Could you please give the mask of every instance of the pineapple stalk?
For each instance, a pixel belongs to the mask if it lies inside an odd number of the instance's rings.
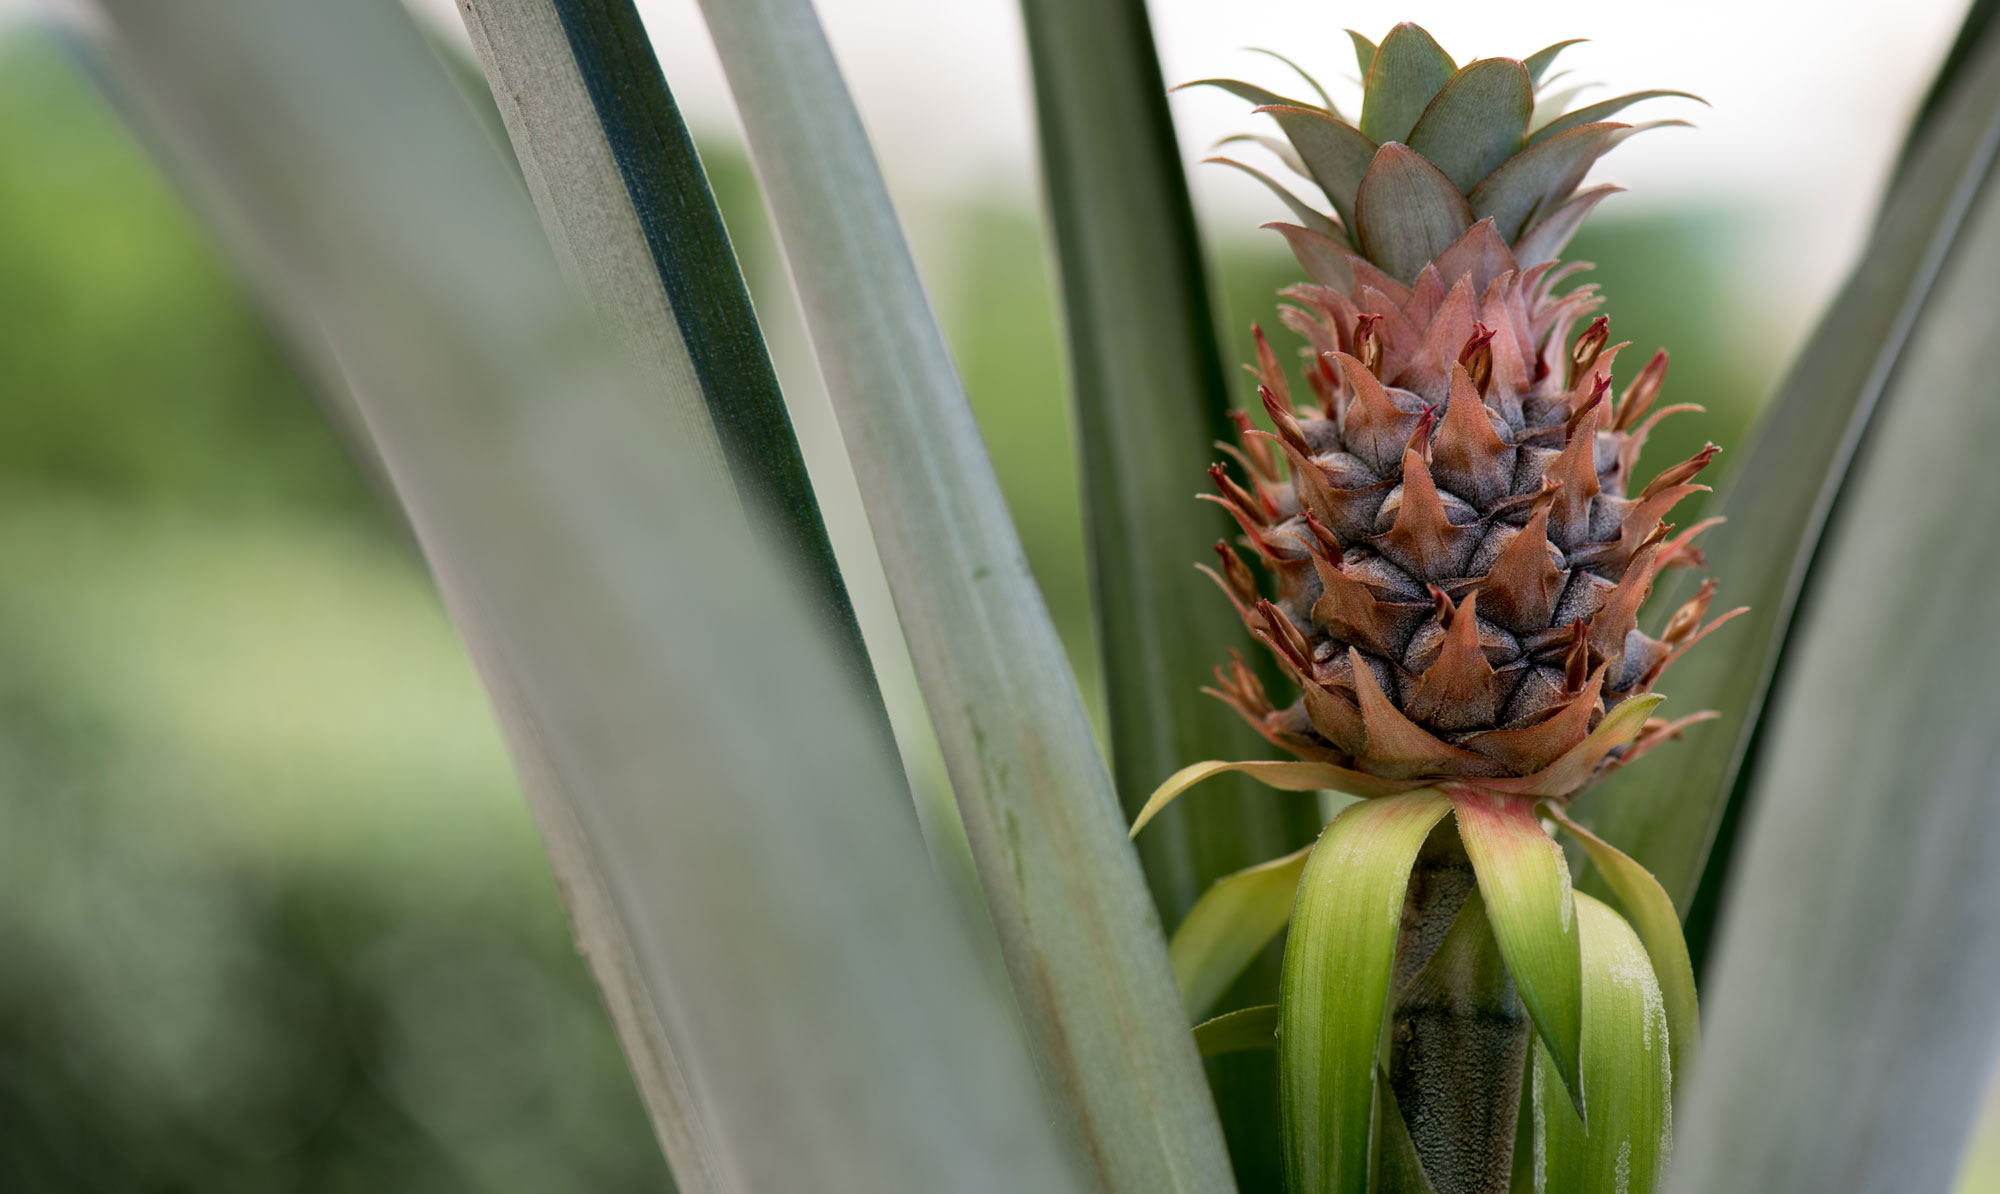
[[[1614,393],[1615,343],[1597,291],[1559,256],[1584,217],[1618,187],[1582,185],[1596,159],[1646,126],[1611,120],[1632,103],[1684,93],[1643,91],[1569,111],[1543,84],[1561,44],[1525,58],[1455,63],[1423,29],[1401,24],[1377,46],[1356,35],[1365,95],[1351,122],[1308,77],[1318,105],[1231,80],[1203,80],[1254,102],[1286,136],[1267,145],[1325,196],[1322,211],[1259,169],[1231,160],[1277,192],[1297,221],[1276,223],[1309,281],[1285,290],[1280,321],[1303,342],[1296,372],[1258,328],[1253,373],[1267,431],[1239,412],[1234,467],[1211,468],[1212,500],[1229,512],[1265,583],[1230,543],[1219,543],[1211,576],[1299,693],[1280,707],[1241,658],[1219,669],[1213,693],[1297,762],[1206,763],[1185,768],[1147,802],[1134,831],[1195,781],[1234,770],[1289,790],[1333,789],[1364,798],[1334,821],[1301,867],[1277,1015],[1288,1170],[1295,1191],[1365,1191],[1394,1167],[1406,1139],[1424,1184],[1443,1194],[1506,1191],[1526,1080],[1536,1166],[1581,1189],[1651,1190],[1666,1161],[1666,1099],[1696,1036],[1692,976],[1672,906],[1651,876],[1573,825],[1639,932],[1595,902],[1582,914],[1563,855],[1545,827],[1581,789],[1679,735],[1687,722],[1654,717],[1661,673],[1732,614],[1709,620],[1712,580],[1672,614],[1657,638],[1639,629],[1638,613],[1662,571],[1704,564],[1695,542],[1705,523],[1679,529],[1665,521],[1715,455],[1714,445],[1645,479],[1635,473],[1648,432],[1663,418],[1698,407],[1659,404],[1667,360],[1661,351]],[[1270,899],[1243,913],[1243,884],[1225,884],[1189,917],[1213,942],[1234,915],[1248,938],[1233,953],[1206,946],[1205,991],[1217,988],[1219,965],[1273,934]],[[1638,1011],[1607,993],[1650,990]]]

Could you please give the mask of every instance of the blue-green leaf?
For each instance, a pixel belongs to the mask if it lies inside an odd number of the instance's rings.
[[[1557,42],[1534,53],[1524,60],[1523,64],[1529,75],[1531,82],[1539,86],[1548,69],[1562,51],[1568,47],[1589,40],[1578,38]]]
[[[1271,115],[1285,133],[1344,225],[1353,227],[1355,197],[1364,174],[1377,151],[1377,145],[1353,127],[1313,107],[1269,106],[1257,110]]]
[[[1590,1110],[1588,1130],[1578,1117],[1547,1049],[1538,1040],[1534,1048],[1530,1135],[1534,1189],[1539,1194],[1650,1194],[1662,1183],[1672,1142],[1670,1035],[1658,988],[1639,938],[1614,911],[1585,894],[1576,903],[1583,981],[1582,1082]]]
[[[1411,868],[1426,837],[1452,808],[1450,799],[1433,788],[1351,805],[1329,825],[1310,856],[1299,889],[1286,949],[1280,1003],[1280,1071],[1282,1122],[1290,1190],[1317,1194],[1367,1194],[1374,1090],[1392,967]]]
[[[1423,112],[1457,69],[1452,59],[1424,29],[1406,21],[1392,28],[1375,52],[1364,79],[1364,95],[1360,131],[1377,144],[1406,140]]]
[[[1588,1115],[1581,1083],[1581,976],[1574,900],[1565,856],[1541,826],[1530,799],[1494,795],[1468,788],[1451,790],[1459,831],[1476,874],[1493,931],[1526,1008],[1555,1060],[1580,1112]]]
[[[839,422],[961,812],[1025,1026],[1084,1155],[1112,1194],[1209,1194],[1233,1184],[1226,1150],[1137,857],[1124,836],[1119,802],[1076,683],[1040,593],[856,108],[810,0],[703,0],[702,8],[732,88]],[[1191,342],[1187,360],[1216,360]]]
[[[1207,78],[1176,85],[1170,90],[1174,92],[1200,87],[1211,87],[1219,89],[1260,106],[1276,105],[1301,107],[1311,109],[1312,105],[1287,97],[1246,81],[1223,78]]]
[[[1362,179],[1356,197],[1354,222],[1362,253],[1391,276],[1410,284],[1421,270],[1458,239],[1473,224],[1473,214],[1464,196],[1438,169],[1409,147],[1393,143],[1382,146]]]
[[[1475,61],[1456,73],[1431,102],[1409,134],[1408,145],[1441,171],[1460,192],[1470,191],[1479,181],[1525,147],[1526,126],[1532,107],[1532,87],[1520,62],[1498,58]]]
[[[1339,114],[1337,107],[1326,90],[1315,77],[1306,71],[1289,57],[1267,48],[1251,47],[1249,52],[1266,55],[1284,64],[1300,76],[1319,97],[1326,110],[1338,118]]]
[[[1221,878],[1203,894],[1173,934],[1168,952],[1190,1016],[1201,1017],[1289,921],[1299,880],[1311,847]]]
[[[1371,68],[1377,49],[1375,42],[1354,30],[1346,30],[1355,51],[1359,74],[1364,81]]]
[[[1579,186],[1596,160],[1612,146],[1611,135],[1626,126],[1613,123],[1600,123],[1571,129],[1520,152],[1478,183],[1468,195],[1475,218],[1495,218],[1496,230],[1510,243],[1520,236],[1531,216],[1555,210]]]
[[[1246,174],[1260,182],[1286,205],[1303,226],[1328,237],[1345,242],[1345,233],[1338,223],[1301,200],[1282,184],[1264,172],[1234,159],[1218,156],[1204,159],[1205,162],[1229,166]]]
[[[1588,105],[1560,115],[1534,130],[1529,138],[1529,144],[1537,144],[1570,129],[1584,124],[1604,121],[1633,104],[1649,99],[1669,97],[1685,98],[1706,104],[1700,97],[1688,92],[1673,90],[1647,90],[1623,95]]]

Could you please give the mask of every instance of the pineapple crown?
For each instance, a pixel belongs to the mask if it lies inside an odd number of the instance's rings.
[[[1559,42],[1521,60],[1488,57],[1460,67],[1424,29],[1406,22],[1395,26],[1378,46],[1350,30],[1364,84],[1359,120],[1346,120],[1319,82],[1289,60],[1272,53],[1301,76],[1322,103],[1309,104],[1236,79],[1205,79],[1182,85],[1218,87],[1253,103],[1276,121],[1286,140],[1245,133],[1224,141],[1260,144],[1321,190],[1333,212],[1320,212],[1260,169],[1228,157],[1209,158],[1252,175],[1278,195],[1300,222],[1278,225],[1310,273],[1341,275],[1339,250],[1355,253],[1406,284],[1477,222],[1487,220],[1522,268],[1555,259],[1590,209],[1620,187],[1600,186],[1577,192],[1596,160],[1636,132],[1687,122],[1667,119],[1632,126],[1609,119],[1637,102],[1664,97],[1699,98],[1676,90],[1644,90],[1563,111],[1584,87],[1548,88],[1565,73],[1547,73],[1562,50],[1582,39]]]
[[[1215,694],[1304,764],[1228,764],[1227,768],[1290,767],[1283,781],[1377,797],[1439,784],[1560,802],[1704,716],[1670,722],[1649,716],[1662,699],[1650,687],[1672,661],[1736,611],[1702,625],[1716,586],[1709,581],[1652,636],[1638,628],[1639,611],[1663,569],[1705,563],[1693,540],[1706,523],[1678,533],[1664,519],[1716,453],[1713,445],[1640,485],[1631,477],[1650,429],[1689,404],[1653,409],[1667,370],[1661,351],[1615,396],[1608,320],[1589,317],[1601,303],[1593,284],[1559,289],[1582,265],[1555,262],[1585,214],[1615,186],[1578,190],[1597,157],[1644,127],[1604,120],[1637,101],[1683,92],[1643,91],[1563,113],[1575,90],[1534,101],[1563,42],[1521,60],[1483,58],[1460,69],[1423,29],[1403,23],[1376,45],[1353,35],[1366,82],[1360,120],[1350,124],[1304,71],[1324,105],[1303,104],[1239,81],[1203,80],[1249,99],[1278,121],[1288,140],[1256,139],[1321,188],[1334,211],[1321,213],[1251,166],[1301,221],[1277,224],[1312,282],[1285,290],[1282,322],[1305,339],[1301,372],[1313,401],[1295,404],[1290,374],[1257,328],[1257,388],[1274,433],[1237,411],[1239,480],[1215,465],[1215,493],[1276,585],[1270,596],[1230,544],[1217,544],[1221,568],[1208,570],[1301,695],[1281,709],[1239,657],[1217,671]],[[1193,779],[1192,767],[1156,794],[1151,810]]]

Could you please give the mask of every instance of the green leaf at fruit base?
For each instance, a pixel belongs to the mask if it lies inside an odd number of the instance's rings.
[[[635,375],[564,278],[515,178],[399,4],[305,0],[108,0],[78,34],[234,255],[309,360],[334,363],[497,708],[572,917],[682,1190],[701,1194],[783,1189],[831,1192],[1083,1190],[1003,994],[991,983],[925,857],[901,775],[835,638],[739,508],[714,499],[715,474],[652,386]]]
[[[1964,220],[1946,220],[1946,254],[1924,292],[1813,562],[1810,604],[1792,632],[1748,787],[1750,800],[1705,991],[1704,1047],[1691,1096],[1677,1111],[1678,1146],[1672,1191],[1742,1188],[1780,1194],[1830,1190],[1930,1194],[1950,1188],[2000,1043],[1994,998],[2000,979],[2000,745],[2000,630],[1993,621],[2000,560],[1977,523],[2000,502],[1992,445],[2000,441],[2000,317],[2000,180],[1989,170],[1971,180]],[[1987,146],[2000,145],[2000,39],[1990,35],[1913,160],[1921,164],[1973,117]],[[1889,213],[1915,194],[1906,180]],[[1899,235],[1886,219],[1879,237]]]
[[[1275,1049],[1277,1044],[1278,1006],[1273,1004],[1240,1009],[1197,1024],[1193,1030],[1198,1049],[1203,1057],[1219,1056],[1225,1053]]]
[[[1582,962],[1584,1008],[1582,1082],[1589,1109],[1588,1131],[1578,1118],[1557,1068],[1539,1040],[1533,1047],[1533,1074],[1525,1142],[1532,1151],[1527,1165],[1533,1194],[1648,1194],[1660,1187],[1672,1145],[1670,1036],[1659,990],[1640,939],[1615,911],[1589,896],[1578,894],[1576,907]],[[1760,1189],[1733,1182],[1713,1189]]]
[[[701,5],[735,98],[855,473],[1023,1017],[1064,1124],[1110,1194],[1213,1194],[1233,1187],[1228,1154],[1166,955],[1165,940],[1082,700],[1037,586],[853,101],[809,0],[705,0]],[[1163,692],[1201,678],[1153,675]],[[1260,857],[1297,847],[1288,840]]]
[[[1280,1082],[1288,1188],[1294,1194],[1365,1194],[1369,1189],[1370,1143],[1379,1052],[1395,951],[1411,869],[1426,837],[1452,809],[1451,799],[1433,788],[1350,805],[1329,825],[1314,848],[1301,879],[1286,948],[1280,1002]]]
[[[1911,337],[1947,264],[1961,255],[1967,217],[1999,150],[2000,68],[1963,71],[1955,100],[1940,110],[1898,175],[1864,255],[1805,346],[1749,442],[1732,452],[1731,471],[1705,512],[1726,518],[1701,540],[1708,566],[1664,577],[1650,607],[1662,618],[1692,593],[1702,574],[1716,576],[1723,606],[1748,605],[1749,612],[1674,665],[1662,684],[1680,710],[1716,710],[1718,719],[1691,729],[1671,759],[1661,756],[1614,775],[1575,802],[1574,816],[1653,874],[1683,913],[1689,908],[1746,759],[1831,512],[1845,487],[1856,453],[1875,425],[1894,420],[1890,386],[1910,355]],[[1607,895],[1610,889],[1590,875],[1585,888]]]
[[[1627,856],[1577,824],[1560,810],[1551,809],[1549,815],[1580,841],[1593,866],[1616,895],[1626,917],[1644,943],[1662,993],[1670,1038],[1676,1089],[1681,1090],[1700,1048],[1699,1011],[1693,968],[1677,911],[1656,878]]]
[[[1205,1014],[1289,921],[1299,880],[1311,847],[1221,878],[1203,895],[1172,935],[1168,953],[1189,1014],[1196,1017]]]
[[[1526,1008],[1583,1115],[1590,1116],[1581,1082],[1582,1006],[1579,949],[1573,896],[1566,859],[1535,816],[1534,801],[1454,787],[1451,796],[1461,837],[1474,868],[1494,935]]]

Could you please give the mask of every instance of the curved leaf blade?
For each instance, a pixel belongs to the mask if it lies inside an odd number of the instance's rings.
[[[1026,1025],[1052,1091],[1107,1191],[1229,1191],[1234,1185],[1225,1145],[1135,853],[1124,836],[1120,807],[1063,649],[1049,618],[859,117],[810,0],[705,0],[701,5],[738,105],[864,500]]]
[[[1257,85],[1245,81],[1225,78],[1207,78],[1176,85],[1170,91],[1177,92],[1198,87],[1212,87],[1222,90],[1259,106],[1291,106],[1311,110],[1313,106],[1302,101],[1281,95]]]
[[[1236,762],[1206,761],[1183,767],[1152,793],[1131,827],[1129,835],[1135,838],[1158,813],[1193,785],[1225,773],[1240,773],[1266,786],[1287,792],[1337,791],[1363,798],[1394,795],[1423,786],[1424,781],[1393,781],[1328,764],[1288,760],[1253,760]]]
[[[1381,146],[1361,180],[1355,200],[1355,225],[1363,254],[1390,275],[1405,283],[1413,282],[1417,274],[1470,228],[1474,218],[1464,196],[1440,170],[1408,147],[1393,143]]]
[[[1285,955],[1280,1005],[1280,1068],[1282,1121],[1290,1189],[1325,1194],[1366,1194],[1369,1187],[1369,1159],[1378,1059],[1398,931],[1411,870],[1425,838],[1452,808],[1452,800],[1433,788],[1349,806],[1329,825],[1311,854],[1300,883]]]
[[[1980,178],[1943,268],[1927,291],[1813,563],[1811,613],[1793,631],[1750,783],[1748,813],[1707,988],[1706,1047],[1685,1115],[1673,1189],[1697,1190],[1738,1183],[1775,1194],[1822,1190],[1947,1190],[1999,1046],[1992,993],[2000,983],[2000,866],[2000,746],[1991,711],[2000,706],[2000,636],[1995,636],[1991,595],[2000,583],[2000,557],[1963,539],[1966,514],[2000,502],[2000,479],[1989,450],[2000,424],[1992,383],[2000,358],[1993,313],[2000,267],[2000,177]],[[2000,38],[1988,37],[1980,64],[1962,75],[1962,97],[1985,95],[1986,136],[2000,139]],[[1897,584],[1919,560],[1926,571],[1921,587]]]
[[[1745,761],[1836,498],[1846,483],[1858,446],[1889,406],[1890,385],[1909,355],[1910,339],[1947,263],[1962,257],[1967,218],[2000,148],[2000,68],[1965,70],[1961,87],[1935,120],[1887,199],[1867,251],[1804,348],[1708,510],[1727,519],[1704,538],[1703,549],[1726,602],[1750,609],[1716,640],[1677,663],[1665,682],[1680,708],[1716,710],[1717,720],[1691,730],[1671,768],[1653,763],[1618,773],[1579,799],[1573,815],[1656,876],[1678,907],[1689,907]],[[1698,578],[1677,574],[1662,581],[1653,609],[1671,610],[1692,593]],[[1989,45],[1982,60],[2000,66],[2000,54]],[[1585,880],[1592,890],[1607,891],[1595,877]]]
[[[1486,59],[1473,62],[1457,72],[1426,108],[1409,135],[1408,146],[1436,166],[1460,192],[1470,191],[1479,181],[1525,147],[1527,123],[1533,106],[1532,85],[1521,63],[1508,59]]]
[[[1650,99],[1672,97],[1685,98],[1706,104],[1701,97],[1685,91],[1656,89],[1630,93],[1588,105],[1557,116],[1544,125],[1534,130],[1527,140],[1529,144],[1537,144],[1570,129],[1589,123],[1604,121],[1631,105]]]
[[[1377,1194],[1435,1194],[1435,1189],[1423,1167],[1404,1116],[1387,1075],[1378,1073],[1377,1088],[1380,1093],[1377,1165],[1378,1173]]]
[[[1563,50],[1570,46],[1583,43],[1589,39],[1578,38],[1561,41],[1544,48],[1529,56],[1523,63],[1533,83],[1538,86],[1543,82],[1543,78],[1549,68]]]
[[[1240,171],[1261,183],[1285,204],[1302,226],[1336,241],[1345,241],[1345,232],[1335,221],[1302,201],[1281,183],[1263,171],[1234,159],[1218,156],[1203,159],[1208,163],[1228,166]]]
[[[1311,849],[1307,847],[1290,855],[1242,870],[1218,880],[1195,904],[1169,941],[1169,957],[1190,1016],[1204,1015],[1289,921],[1300,877]]]
[[[1583,1085],[1591,1107],[1588,1131],[1572,1107],[1557,1068],[1539,1041],[1534,1050],[1531,1140],[1537,1194],[1650,1194],[1662,1184],[1672,1140],[1670,1034],[1645,950],[1631,928],[1611,909],[1585,894],[1577,902],[1586,1016],[1583,1029]]]
[[[1564,812],[1551,808],[1548,814],[1581,842],[1588,857],[1618,898],[1626,916],[1644,944],[1663,997],[1677,1091],[1681,1090],[1699,1052],[1700,1033],[1698,1001],[1693,968],[1676,909],[1658,880],[1637,863],[1570,819]]]
[[[1377,48],[1366,71],[1360,132],[1377,144],[1405,141],[1427,106],[1453,75],[1457,65],[1429,34],[1415,23],[1403,22],[1391,29]]]
[[[1198,1050],[1204,1058],[1228,1053],[1276,1049],[1279,1018],[1279,1006],[1272,1004],[1240,1009],[1199,1023],[1192,1029]]]
[[[103,39],[113,76],[129,85],[190,190],[309,357],[338,360],[341,376],[497,707],[574,920],[683,1190],[808,1189],[822,1191],[1084,1189],[1038,1089],[1009,1004],[991,985],[925,858],[900,774],[829,634],[742,513],[714,500],[714,473],[651,386],[635,378],[562,275],[516,181],[401,6],[284,0],[110,0],[79,40]],[[767,717],[785,725],[789,750],[771,750]]]
[[[1581,1078],[1583,1016],[1579,943],[1574,901],[1566,859],[1537,819],[1533,799],[1499,796],[1455,785],[1450,790],[1460,834],[1475,871],[1492,930],[1526,1008],[1581,1113],[1588,1115]]]

